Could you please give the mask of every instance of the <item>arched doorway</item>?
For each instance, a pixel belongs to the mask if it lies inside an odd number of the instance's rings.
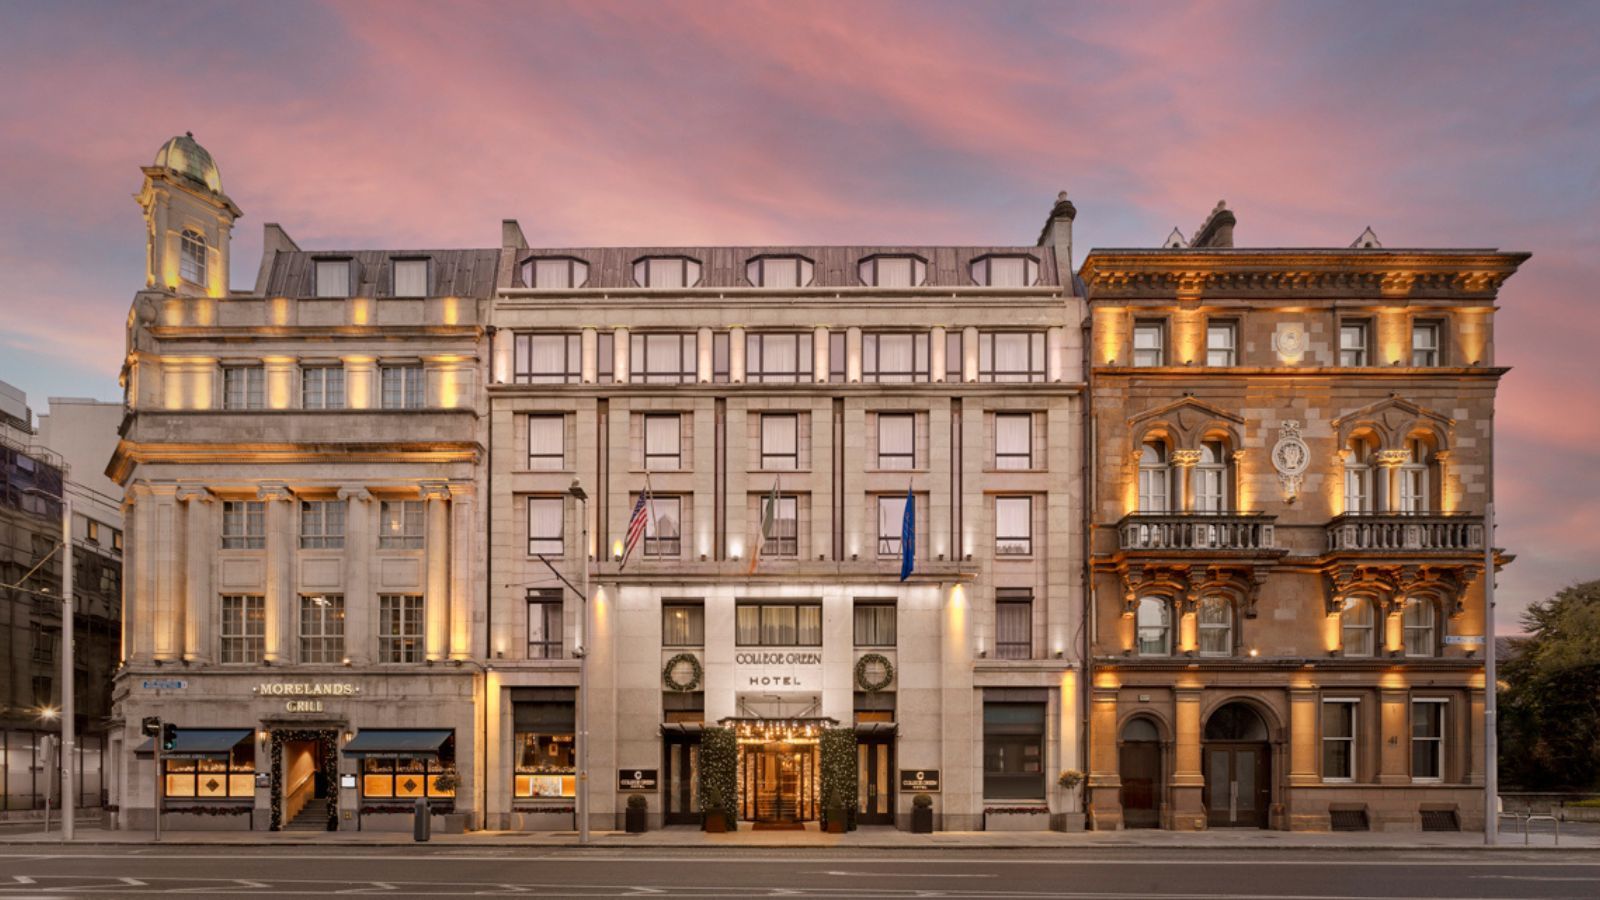
[[[1147,717],[1135,717],[1124,726],[1119,749],[1119,774],[1121,785],[1120,796],[1125,828],[1156,828],[1160,826],[1160,804],[1164,789],[1160,738],[1156,726]]]
[[[1271,799],[1271,759],[1268,730],[1260,715],[1250,706],[1241,702],[1231,702],[1217,709],[1207,721],[1204,732],[1203,767],[1205,782],[1203,801],[1208,811],[1208,826],[1268,828]]]

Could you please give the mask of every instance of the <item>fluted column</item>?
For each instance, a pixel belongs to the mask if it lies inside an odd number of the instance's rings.
[[[930,343],[930,375],[932,382],[941,383],[946,380],[947,362],[946,349],[946,328],[942,326],[933,326],[931,330]]]
[[[347,504],[344,558],[345,624],[345,655],[355,666],[363,666],[371,663],[376,642],[374,612],[377,600],[370,587],[370,571],[376,539],[371,529],[373,496],[363,487],[346,487],[339,490],[338,498]]]
[[[215,637],[210,614],[214,606],[212,583],[212,564],[217,546],[212,507],[213,494],[201,487],[186,487],[178,489],[177,500],[185,505],[184,529],[185,545],[185,591],[184,596],[182,658],[191,662],[207,663],[211,661]]]
[[[425,598],[424,602],[426,658],[431,661],[444,659],[448,653],[450,626],[450,581],[449,488],[443,484],[423,485],[422,491],[426,506],[425,569]]]
[[[293,638],[296,620],[292,543],[294,539],[292,507],[293,496],[284,484],[264,484],[259,487],[258,498],[265,503],[266,541],[265,660],[276,663],[293,662]]]
[[[450,484],[449,489],[451,500],[451,586],[449,612],[450,628],[449,655],[451,659],[468,659],[472,657],[471,608],[473,585],[475,542],[474,516],[475,506],[473,488],[470,484]]]

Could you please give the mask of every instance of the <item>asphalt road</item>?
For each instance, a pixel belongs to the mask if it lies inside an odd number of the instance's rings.
[[[1089,851],[873,851],[741,849],[737,851],[486,848],[83,847],[65,851],[0,846],[0,897],[286,896],[727,897],[883,898],[1198,897],[1236,900],[1366,898],[1594,898],[1600,895],[1600,854],[1593,852],[1451,851],[1355,852],[1099,850]]]

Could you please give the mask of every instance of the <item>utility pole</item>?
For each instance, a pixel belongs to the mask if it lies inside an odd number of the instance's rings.
[[[61,740],[59,752],[61,793],[62,842],[70,842],[74,839],[75,823],[75,792],[72,775],[76,759],[75,746],[75,677],[74,649],[75,602],[73,596],[73,524],[71,499],[66,496],[64,484],[62,496],[62,542],[63,548],[62,611]]]
[[[1491,501],[1486,506],[1484,521],[1485,555],[1484,559],[1485,653],[1485,844],[1492,846],[1498,843],[1499,804],[1498,797],[1497,683],[1495,605],[1494,513]]]
[[[589,699],[587,671],[590,646],[589,570],[590,566],[587,500],[587,495],[579,481],[575,478],[568,492],[579,501],[582,521],[580,550],[583,560],[582,595],[579,664],[579,681],[576,732],[577,773],[575,810],[578,819],[579,845],[587,845],[590,841],[588,761],[589,753],[588,715]]]

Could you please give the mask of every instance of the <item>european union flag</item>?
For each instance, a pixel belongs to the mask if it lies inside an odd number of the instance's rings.
[[[900,581],[906,581],[914,569],[915,539],[915,508],[914,494],[909,486],[904,507],[901,540],[902,558],[900,576]]]

